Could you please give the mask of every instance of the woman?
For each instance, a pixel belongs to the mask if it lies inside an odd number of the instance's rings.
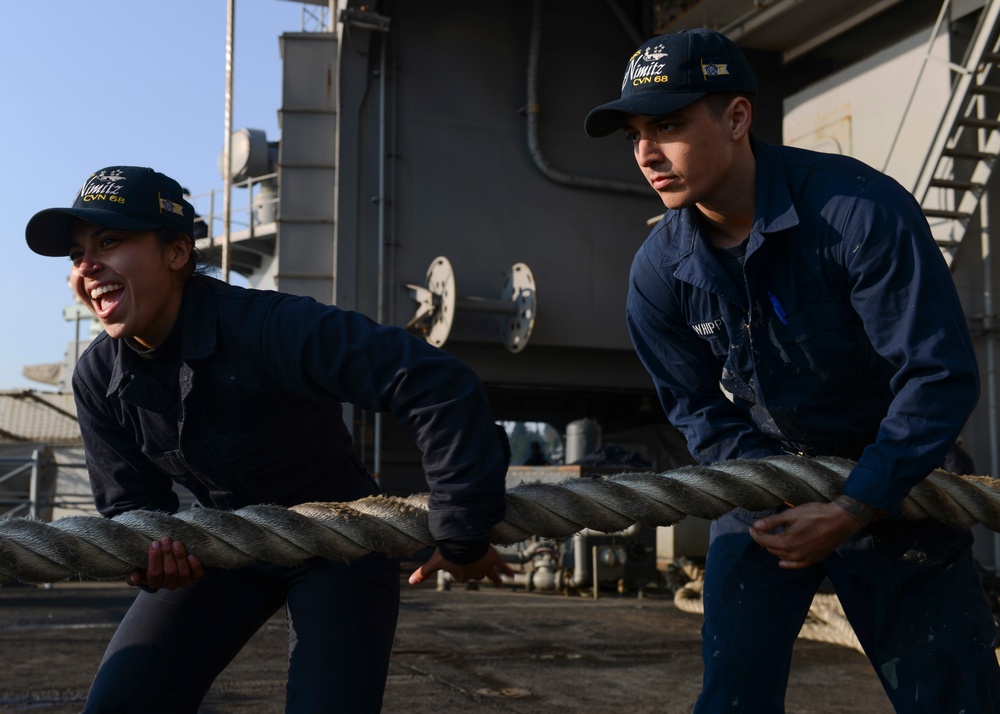
[[[264,502],[289,506],[311,501],[350,501],[380,492],[356,454],[342,415],[342,403],[388,412],[412,428],[429,484],[429,526],[439,545],[430,560],[409,577],[416,584],[441,568],[463,581],[511,572],[488,542],[489,528],[504,517],[504,481],[510,453],[503,433],[495,424],[481,385],[469,367],[398,328],[377,325],[364,316],[291,295],[235,287],[196,272],[192,237],[194,212],[176,181],[146,167],[109,167],[90,176],[71,206],[38,212],[25,228],[29,248],[42,255],[71,257],[71,287],[105,328],[80,358],[72,381],[96,506],[104,517],[138,509],[174,512],[179,506],[172,483],[188,487],[202,506],[228,510]],[[312,559],[293,568],[261,563],[239,570],[207,569],[182,543],[165,536],[151,543],[147,568],[129,573],[126,582],[142,588],[109,646],[88,697],[85,712],[195,712],[212,682],[264,622],[285,604],[289,629],[288,711],[377,712],[381,705],[400,596],[398,562],[377,552],[349,564]]]

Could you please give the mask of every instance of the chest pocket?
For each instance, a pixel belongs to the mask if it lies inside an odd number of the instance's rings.
[[[838,330],[848,323],[847,315],[849,308],[846,298],[823,303],[809,305],[804,309],[793,314],[787,315],[787,330],[792,340],[798,343],[808,343],[824,332]]]
[[[156,467],[159,471],[172,477],[178,476],[185,473],[188,469],[180,450],[178,426],[177,420],[148,410],[140,409],[137,413],[140,426],[140,440],[142,452]]]
[[[781,348],[791,367],[800,374],[810,374],[824,384],[857,378],[858,371],[869,369],[872,355],[859,321],[852,318],[853,312],[845,297],[834,301],[811,305],[803,310],[788,316],[787,325],[774,325],[774,335],[780,343],[777,347]]]

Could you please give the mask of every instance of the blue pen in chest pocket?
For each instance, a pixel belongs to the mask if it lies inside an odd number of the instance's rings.
[[[780,300],[772,293],[768,290],[767,295],[775,314],[782,325],[787,325],[787,314]]]

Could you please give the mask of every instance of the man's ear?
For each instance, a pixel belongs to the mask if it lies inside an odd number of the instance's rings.
[[[752,106],[749,100],[745,97],[740,96],[736,98],[730,106],[730,111],[731,123],[730,128],[734,140],[742,139],[745,135],[749,133],[752,122]]]

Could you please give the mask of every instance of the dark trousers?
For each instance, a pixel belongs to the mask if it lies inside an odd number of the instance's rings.
[[[775,557],[752,541],[747,527],[758,515],[739,509],[713,522],[704,586],[705,622],[703,627],[704,687],[694,711],[698,714],[782,714],[793,645],[823,578],[828,576],[860,641],[896,712],[936,714],[995,714],[1000,711],[1000,673],[995,652],[996,626],[971,553],[971,533],[932,521],[908,522],[894,519],[865,528],[819,564],[802,570],[781,570]]]
[[[139,593],[108,646],[85,707],[85,713],[195,714],[213,681],[266,621],[285,605],[289,632],[289,663],[285,711],[300,714],[312,712],[376,713],[381,707],[399,604],[399,563],[395,560],[374,552],[351,564],[314,560],[292,568],[262,564],[239,570],[212,570],[187,588]]]

